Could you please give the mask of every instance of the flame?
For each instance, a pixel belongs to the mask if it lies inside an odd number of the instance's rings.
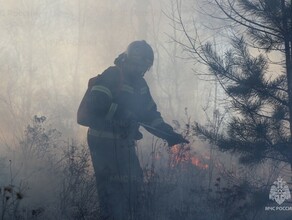
[[[199,157],[192,154],[189,146],[182,146],[178,144],[176,145],[174,145],[170,150],[170,152],[172,156],[173,161],[172,166],[174,166],[182,162],[189,162],[193,165],[200,169],[208,169],[209,167],[209,165],[203,162],[202,157]],[[208,159],[207,157],[206,159]]]
[[[200,159],[194,156],[192,156],[191,159],[191,163],[197,167],[201,168],[202,169],[208,169],[209,165],[208,167],[208,164],[204,164]]]

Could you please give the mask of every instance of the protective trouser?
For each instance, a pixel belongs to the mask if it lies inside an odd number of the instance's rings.
[[[135,144],[134,140],[123,139],[119,138],[102,138],[94,136],[88,132],[88,144],[90,149],[93,166],[95,171],[97,187],[99,199],[100,212],[103,219],[116,220],[120,220],[139,219],[139,198],[141,186],[143,182],[143,173],[138,160],[135,150]]]

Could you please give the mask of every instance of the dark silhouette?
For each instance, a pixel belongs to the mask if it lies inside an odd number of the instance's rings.
[[[89,80],[88,88],[78,110],[77,120],[79,124],[89,127],[88,132],[88,143],[90,150],[96,177],[102,219],[139,219],[138,213],[138,208],[139,204],[138,199],[140,186],[143,182],[143,173],[137,156],[135,150],[135,141],[143,138],[138,129],[141,124],[148,131],[158,137],[166,140],[169,146],[181,143],[189,143],[181,135],[173,131],[173,129],[169,124],[165,123],[152,98],[147,84],[143,77],[153,64],[154,56],[151,46],[144,41],[134,41],[128,47],[126,51],[118,56],[114,62],[115,66],[111,66],[101,74]]]

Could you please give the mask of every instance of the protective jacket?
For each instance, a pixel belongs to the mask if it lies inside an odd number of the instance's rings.
[[[151,126],[165,132],[165,133],[172,134],[173,130],[171,126],[164,122],[151,95],[147,84],[143,77],[134,78],[130,78],[125,74],[123,74],[120,68],[116,66],[112,66],[105,70],[102,74],[90,79],[88,84],[88,88],[78,110],[77,119],[79,124],[90,127],[89,133],[100,138],[125,138],[128,134],[132,132],[133,127],[130,122],[140,122]],[[169,137],[146,128],[151,133],[162,139],[168,139]],[[136,134],[134,139],[139,139],[143,137]],[[137,123],[135,128],[137,131],[139,126]]]

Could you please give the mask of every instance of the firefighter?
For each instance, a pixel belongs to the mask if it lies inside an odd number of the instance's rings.
[[[142,139],[142,135],[139,131],[139,126],[144,125],[145,129],[156,136],[166,140],[169,146],[181,143],[189,143],[181,135],[173,131],[172,127],[164,121],[154,101],[151,96],[148,85],[143,77],[153,64],[154,58],[154,54],[152,48],[145,40],[132,42],[125,51],[114,60],[115,65],[108,68],[101,74],[89,80],[88,88],[80,104],[77,115],[77,122],[82,125],[89,127],[87,138],[96,177],[100,208],[102,219],[138,219],[137,213],[137,209],[139,189],[143,181],[143,174],[135,150],[135,141]]]

